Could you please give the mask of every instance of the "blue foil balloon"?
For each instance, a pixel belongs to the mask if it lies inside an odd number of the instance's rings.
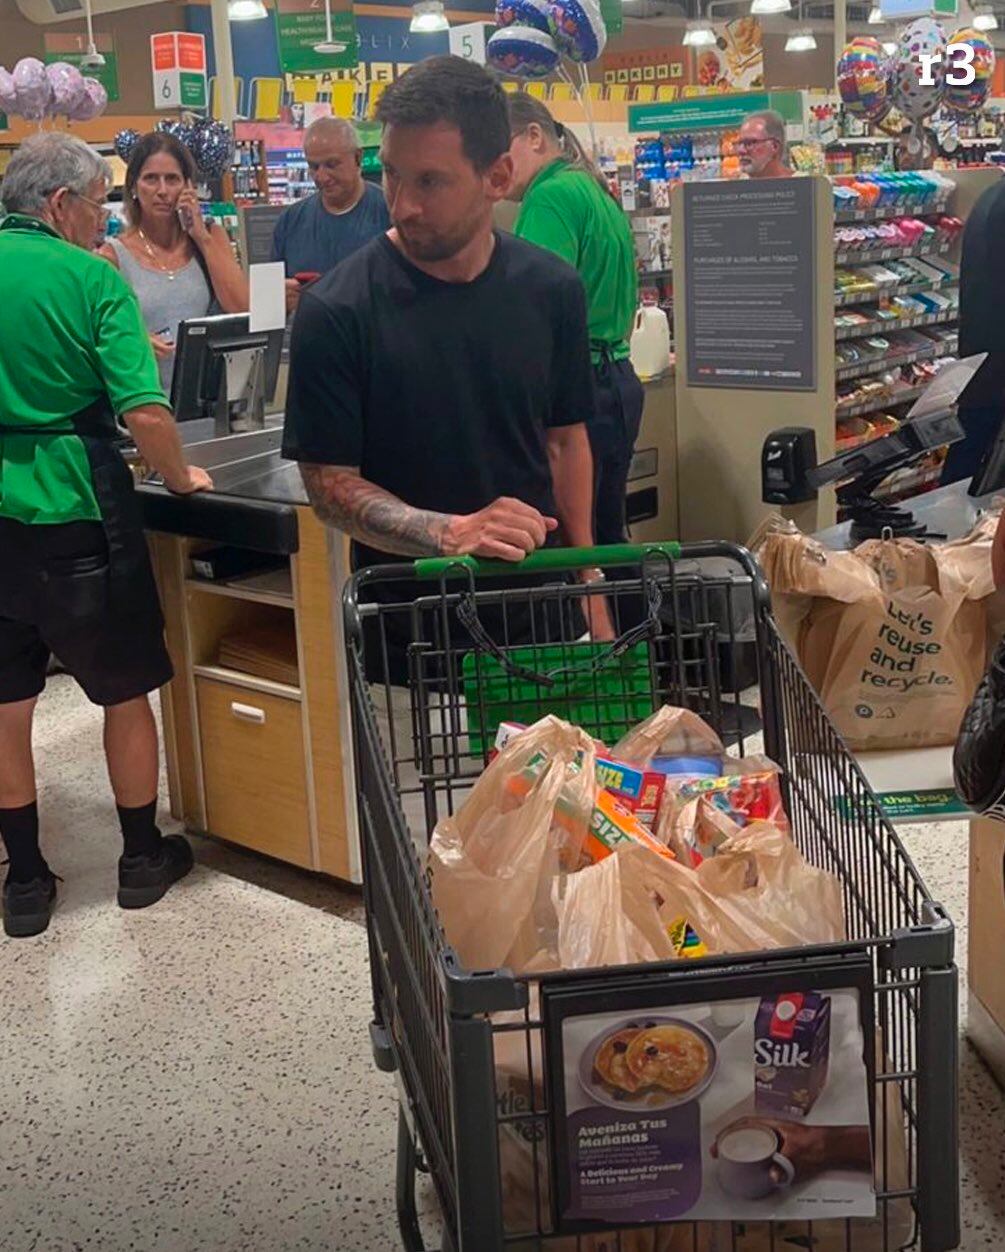
[[[535,79],[545,78],[556,70],[561,56],[551,35],[531,27],[514,24],[495,32],[490,38],[487,45],[487,57],[489,64],[502,73],[516,78]]]
[[[597,0],[550,0],[549,6],[550,29],[560,52],[576,62],[589,63],[598,58],[606,43],[607,33]]]
[[[500,29],[515,25],[527,26],[549,34],[551,33],[549,21],[549,0],[497,0],[495,11],[496,24]]]

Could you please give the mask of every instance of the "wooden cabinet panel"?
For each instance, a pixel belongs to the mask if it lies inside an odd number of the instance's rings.
[[[214,835],[309,869],[312,863],[305,772],[304,745],[300,702],[201,677],[196,678],[208,828]]]

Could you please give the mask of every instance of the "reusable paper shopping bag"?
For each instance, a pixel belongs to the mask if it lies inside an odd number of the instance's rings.
[[[834,552],[790,529],[770,532],[762,540],[758,554],[775,597],[784,605],[785,632],[834,724],[854,750],[928,747],[954,743],[964,712],[986,667],[987,602],[993,591],[990,550],[997,517],[988,513],[962,540],[925,544],[909,539],[868,540],[850,552]]]

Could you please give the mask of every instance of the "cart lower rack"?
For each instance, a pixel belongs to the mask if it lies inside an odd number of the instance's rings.
[[[957,989],[953,925],[935,903],[774,624],[764,577],[747,551],[728,544],[704,543],[539,552],[518,567],[464,560],[422,561],[361,571],[346,586],[345,608],[361,845],[374,1003],[373,1043],[377,1064],[397,1073],[402,1104],[398,1167],[398,1220],[405,1249],[452,1252],[788,1252],[889,1252],[904,1247],[946,1252],[958,1246]],[[531,977],[463,969],[440,930],[423,865],[425,845],[438,819],[458,809],[483,769],[500,720],[531,722],[548,712],[578,723],[609,744],[663,703],[695,710],[739,753],[761,749],[780,766],[793,839],[809,863],[836,876],[841,885],[847,938],[842,944]],[[876,1215],[803,1221],[788,1208],[768,1222],[724,1213],[692,1220],[672,1207],[629,1222],[616,1202],[606,1223],[584,1197],[583,1174],[570,1176],[567,1096],[588,1086],[592,1075],[572,1073],[562,1045],[591,1013],[633,1013],[632,1030],[708,1014],[688,1031],[707,1040],[709,1058],[729,1053],[729,1007],[769,990],[858,988]],[[434,1241],[425,1243],[414,1201],[417,1165],[429,1173],[439,1219]],[[600,595],[606,599],[618,638],[613,646],[589,642],[584,626]],[[599,564],[607,570],[607,582],[584,584],[570,572]],[[749,1174],[724,1180],[739,1194],[752,1192]],[[836,1014],[846,992],[828,994]]]

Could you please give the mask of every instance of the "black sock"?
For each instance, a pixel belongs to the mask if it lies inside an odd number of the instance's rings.
[[[37,802],[16,808],[0,808],[0,832],[9,858],[9,879],[14,882],[28,882],[45,875],[49,869],[39,849],[39,823]]]
[[[124,842],[124,856],[141,856],[156,852],[161,840],[161,834],[155,822],[157,802],[155,798],[149,804],[134,808],[129,808],[117,805],[117,809]]]

